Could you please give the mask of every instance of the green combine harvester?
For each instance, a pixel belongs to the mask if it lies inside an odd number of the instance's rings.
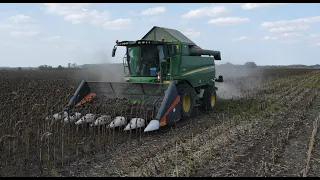
[[[106,98],[128,99],[132,101],[142,101],[145,103],[152,103],[160,99],[161,102],[155,119],[146,120],[143,124],[137,125],[138,121],[133,119],[129,122],[130,126],[127,130],[143,127],[145,132],[156,130],[163,126],[174,123],[182,119],[190,118],[193,114],[194,108],[200,106],[209,111],[213,110],[216,103],[216,91],[215,82],[223,82],[223,77],[216,78],[215,64],[215,60],[221,60],[221,56],[219,51],[207,50],[201,48],[180,32],[176,30],[154,26],[141,40],[133,41],[117,41],[112,51],[112,57],[116,55],[117,46],[122,46],[126,48],[126,53],[123,59],[123,63],[125,71],[125,82],[92,82],[84,81],[83,80],[66,107],[66,110],[70,109],[77,105],[86,103],[100,96]]]

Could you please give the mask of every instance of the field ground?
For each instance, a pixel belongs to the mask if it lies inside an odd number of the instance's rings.
[[[104,78],[100,78],[102,73],[95,71],[82,70],[40,71],[16,71],[0,72],[0,113],[1,117],[0,126],[0,176],[302,176],[302,171],[306,166],[307,154],[313,129],[313,124],[320,114],[320,71],[315,69],[258,69],[220,69],[218,75],[223,75],[225,80],[224,84],[219,84],[218,94],[219,98],[214,112],[205,112],[198,110],[198,116],[188,121],[181,121],[171,127],[165,127],[156,132],[142,133],[138,130],[131,133],[124,133],[120,130],[109,130],[102,128],[78,128],[74,126],[48,122],[43,119],[52,108],[55,113],[70,99],[82,78],[91,80],[95,79],[113,81],[122,80],[122,76],[115,77],[104,73]],[[319,130],[315,137],[308,176],[320,176],[320,135]]]

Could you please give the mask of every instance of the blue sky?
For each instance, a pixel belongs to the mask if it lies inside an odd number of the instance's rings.
[[[222,51],[222,63],[229,62],[237,64],[242,64],[248,61],[253,61],[260,65],[303,64],[312,65],[320,62],[320,4],[270,3],[218,3],[208,4],[204,3],[182,4],[164,4],[159,3],[137,4],[127,4],[123,3],[115,4],[66,3],[62,4],[56,3],[46,3],[42,4],[36,3],[24,4],[16,3],[12,4],[1,4],[0,9],[0,48],[0,66],[18,66],[25,67],[46,64],[54,66],[62,65],[66,67],[69,62],[80,64],[88,63],[121,62],[124,54],[124,48],[119,48],[115,58],[111,58],[111,52],[116,40],[139,40],[154,26],[160,26],[179,30],[186,35],[202,48]]]

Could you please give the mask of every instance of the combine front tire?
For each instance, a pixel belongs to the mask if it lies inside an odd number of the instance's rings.
[[[194,89],[194,88],[187,84],[178,84],[177,87],[178,93],[180,97],[181,105],[181,115],[182,119],[186,119],[190,118],[193,114],[194,108],[196,104],[196,93]]]
[[[214,86],[210,86],[206,88],[203,95],[203,106],[206,111],[211,111],[213,110],[216,103],[216,91]]]

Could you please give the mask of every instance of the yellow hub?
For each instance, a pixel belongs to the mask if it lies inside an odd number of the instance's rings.
[[[215,104],[215,96],[213,94],[211,97],[211,106],[213,107]]]
[[[190,110],[191,106],[191,99],[189,95],[184,95],[183,100],[183,108],[184,112],[188,112]]]

